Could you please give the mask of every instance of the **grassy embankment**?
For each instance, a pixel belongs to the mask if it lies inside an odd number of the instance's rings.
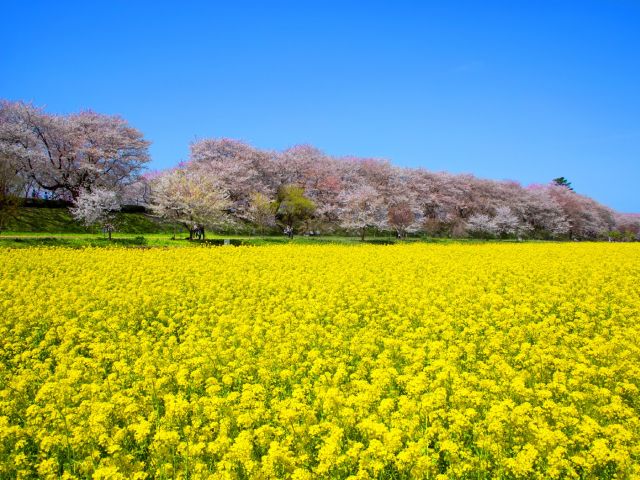
[[[66,246],[76,247],[87,246],[95,246],[115,244],[128,245],[162,245],[169,242],[174,230],[179,231],[175,226],[164,223],[149,215],[142,213],[122,213],[118,214],[117,222],[119,233],[114,234],[114,241],[110,242],[97,228],[88,228],[75,221],[66,208],[31,208],[25,207],[18,209],[16,214],[9,219],[4,231],[0,233],[0,246],[11,247],[23,247],[39,245]]]
[[[222,243],[224,239],[233,239],[233,244],[254,245],[262,245],[292,243],[301,244],[361,244],[359,236],[340,236],[336,235],[315,237],[297,236],[291,240],[282,235],[265,236],[242,233],[215,234],[208,231],[206,242],[186,242],[187,232],[180,226],[169,224],[145,213],[119,213],[117,220],[118,231],[114,233],[111,241],[96,228],[87,228],[73,219],[66,208],[26,208],[19,208],[17,214],[7,222],[5,231],[0,233],[0,247],[21,248],[35,246],[62,246],[66,247],[113,246],[183,247],[204,244],[216,245]],[[372,236],[367,237],[365,243],[384,244],[397,242],[390,234],[383,235],[379,233],[374,236],[372,231]],[[408,238],[405,242],[427,242],[448,243],[453,241],[474,242],[483,242],[478,240],[454,240],[442,238]]]

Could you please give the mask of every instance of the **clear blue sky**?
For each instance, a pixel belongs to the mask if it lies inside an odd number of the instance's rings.
[[[152,141],[153,168],[164,168],[188,157],[188,143],[197,138],[223,136],[245,140],[258,147],[281,149],[299,143],[311,143],[331,154],[382,157],[401,165],[474,174],[483,177],[542,184],[557,176],[567,176],[577,190],[622,211],[640,212],[640,0],[523,1],[262,1],[196,2],[90,1],[76,2],[3,1],[0,40],[0,97],[27,100],[61,113],[90,108],[100,112],[122,114]]]

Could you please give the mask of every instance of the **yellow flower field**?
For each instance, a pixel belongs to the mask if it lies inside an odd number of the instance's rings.
[[[161,478],[382,478],[640,478],[640,244],[557,244],[412,245],[396,246],[295,246],[164,249],[48,249],[0,250],[0,478],[128,479]]]

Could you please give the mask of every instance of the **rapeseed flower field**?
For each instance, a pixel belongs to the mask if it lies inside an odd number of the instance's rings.
[[[295,479],[524,478],[640,478],[640,246],[631,244],[522,244],[362,246],[296,246],[165,249],[67,249],[45,248],[0,251],[0,478],[186,479],[287,478]]]

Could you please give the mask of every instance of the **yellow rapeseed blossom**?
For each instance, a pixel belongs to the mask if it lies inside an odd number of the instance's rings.
[[[0,479],[138,479],[345,478],[353,479],[466,478],[553,479],[640,478],[640,244],[559,244],[406,245],[394,246],[294,246],[128,250],[39,248],[0,252]]]

